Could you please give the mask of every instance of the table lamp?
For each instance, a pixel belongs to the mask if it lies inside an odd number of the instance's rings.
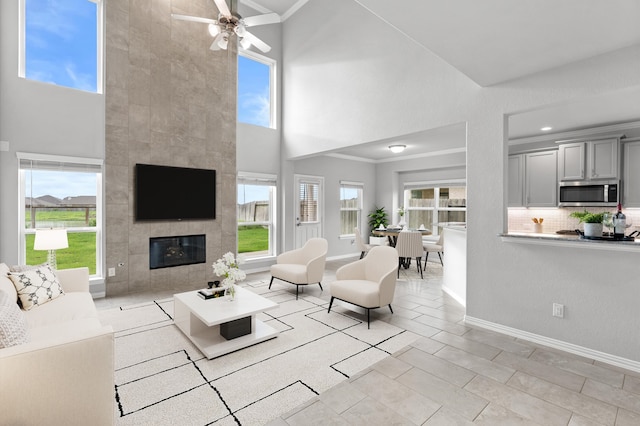
[[[68,248],[68,241],[66,229],[52,229],[36,229],[34,245],[34,250],[48,250],[48,262],[52,269],[57,269],[56,255],[55,250],[59,249]]]

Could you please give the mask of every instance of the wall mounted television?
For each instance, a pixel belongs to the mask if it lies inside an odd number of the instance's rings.
[[[143,164],[135,164],[134,200],[135,204],[135,219],[139,221],[154,220],[194,220],[215,219],[216,207],[216,170]]]

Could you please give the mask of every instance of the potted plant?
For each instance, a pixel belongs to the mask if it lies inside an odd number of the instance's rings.
[[[381,226],[386,228],[388,224],[388,216],[384,208],[385,207],[375,207],[375,210],[368,214],[369,221],[368,223],[370,227],[372,232],[377,229]],[[385,240],[385,236],[375,236],[371,235],[368,242],[372,245],[380,245],[384,244]]]
[[[404,218],[405,212],[404,206],[400,206],[397,210],[398,213],[400,217],[399,224],[401,226],[407,225]]]
[[[603,228],[603,221],[605,212],[597,213],[592,213],[585,210],[582,212],[578,212],[578,211],[570,213],[570,217],[578,218],[580,223],[584,223],[584,235],[589,237],[602,236]]]

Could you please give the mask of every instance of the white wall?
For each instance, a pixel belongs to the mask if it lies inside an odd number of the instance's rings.
[[[18,1],[2,1],[0,5],[0,27],[2,31],[0,41],[0,140],[10,142],[9,152],[0,152],[0,197],[3,201],[0,216],[0,261],[8,263],[18,263],[18,209],[15,205],[18,201],[18,164],[15,153],[19,151],[104,159],[104,96],[18,78]]]
[[[353,243],[353,239],[340,239],[340,197],[339,193],[340,181],[360,182],[364,184],[363,202],[363,223],[361,233],[366,236],[368,227],[366,215],[374,209],[375,201],[376,176],[374,164],[335,158],[333,157],[321,156],[313,158],[305,159],[294,162],[294,173],[298,174],[318,176],[324,177],[324,222],[323,235],[329,242],[328,253],[329,257],[336,257],[359,254],[357,247]],[[290,234],[294,231],[293,222],[285,222],[284,226]],[[292,194],[294,189],[292,184],[291,188],[285,188],[286,194]]]
[[[640,341],[637,337],[638,286],[633,265],[638,253],[628,253],[506,244],[497,235],[505,230],[506,216],[504,185],[506,170],[506,115],[590,96],[638,88],[640,84],[640,45],[493,87],[481,88],[429,52],[417,46],[375,18],[354,2],[328,0],[321,2],[309,2],[284,25],[285,84],[284,151],[288,159],[349,145],[461,122],[467,122],[468,258],[467,312],[470,316],[640,362]],[[551,316],[551,302],[565,303],[567,316],[561,320]],[[378,190],[377,203],[391,206],[394,193]],[[386,180],[378,178],[378,184],[386,184]]]

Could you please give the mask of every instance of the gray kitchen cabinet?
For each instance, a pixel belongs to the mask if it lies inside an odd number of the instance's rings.
[[[557,207],[557,190],[558,186],[557,171],[557,163],[558,151],[552,150],[525,154],[525,177],[524,181],[525,185],[525,206],[530,207]]]
[[[508,160],[508,207],[557,207],[557,150],[509,155]]]
[[[590,168],[588,172],[590,175],[590,179],[615,179],[619,178],[619,158],[618,150],[619,142],[617,138],[612,139],[606,139],[588,142],[589,152],[588,156]]]
[[[563,181],[578,180],[583,180],[585,177],[585,142],[578,142],[580,143],[563,144],[559,146],[558,159],[558,172],[559,180]]]
[[[625,208],[634,207],[640,207],[640,167],[636,166],[640,163],[640,141],[635,141],[633,142],[627,142],[623,144],[624,160],[623,175],[622,186],[623,184],[622,202]]]
[[[615,179],[619,178],[619,154],[618,150],[619,142],[618,138],[610,138],[608,139],[562,144],[559,147],[558,160],[558,175],[560,181],[611,179]]]
[[[508,207],[520,207],[524,206],[524,154],[518,154],[508,156]]]

